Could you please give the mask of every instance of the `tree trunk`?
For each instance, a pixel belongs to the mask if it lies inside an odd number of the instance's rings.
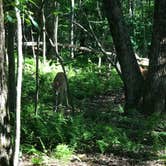
[[[39,46],[40,38],[40,34],[38,31],[38,37],[37,41],[38,39],[37,44],[37,51],[35,63],[36,65],[36,82],[35,97],[35,115],[39,114],[38,113],[38,107],[39,93]]]
[[[42,15],[43,29],[43,61],[44,65],[46,61],[46,24],[45,13],[44,9],[45,11],[44,6],[46,5],[43,5],[42,11]]]
[[[53,32],[54,36],[53,34],[53,39],[55,47],[56,54],[59,54],[58,45],[58,31],[59,17],[57,14],[54,19],[54,27]],[[58,11],[59,7],[59,3],[57,2],[53,3],[55,4],[55,11],[57,9]]]
[[[14,48],[14,33],[15,31],[14,24],[10,22],[8,24],[8,28],[7,45],[8,61],[9,62],[8,71],[8,98],[9,112],[15,112],[15,108],[16,102],[15,98],[16,94],[16,90],[15,77],[15,65]]]
[[[117,57],[121,67],[122,75],[124,83],[125,91],[126,103],[125,107],[126,109],[136,107],[142,95],[142,91],[143,79],[140,72],[134,53],[131,43],[127,28],[123,19],[120,2],[119,0],[103,0],[104,6],[106,13],[107,18],[109,23],[110,29],[113,39],[115,46],[116,51],[117,53]]]
[[[130,18],[133,18],[134,14],[134,0],[128,0],[128,5],[129,3],[128,7],[129,5],[129,14]]]
[[[145,94],[144,103],[145,113],[157,113],[166,112],[166,27],[166,1],[164,0],[159,0],[161,1],[156,0],[155,2],[154,17],[154,23],[153,28],[152,41],[151,48],[149,56],[150,60],[149,65],[149,72]]]
[[[70,27],[71,25],[70,34],[70,44],[73,45],[74,45],[74,6],[75,8],[74,0],[71,0],[71,21],[70,19],[71,23]],[[74,49],[72,48],[70,48],[70,57],[73,58],[74,58]]]
[[[15,144],[15,148],[13,164],[14,166],[18,166],[19,162],[19,155],[20,143],[20,139],[21,121],[21,97],[22,81],[22,77],[23,61],[22,44],[22,28],[20,12],[19,8],[16,7],[15,9],[16,13],[17,23],[17,33],[18,51],[18,63],[17,82],[17,86],[16,93],[17,91],[16,101],[16,133]],[[18,0],[16,0],[16,5],[18,6],[20,5]]]
[[[32,51],[34,60],[34,62],[36,58],[35,47],[36,46],[32,45]],[[31,27],[31,38],[32,42],[35,42],[33,34],[35,33],[33,31]]]
[[[7,166],[11,165],[10,164],[10,123],[9,112],[7,108],[7,85],[6,78],[7,76],[5,70],[5,64],[4,60],[5,54],[5,39],[4,22],[3,7],[2,0],[0,0],[0,165]]]
[[[35,113],[37,116],[38,112],[38,108],[39,94],[39,64],[40,48],[40,39],[42,31],[43,30],[39,28],[37,31],[37,50],[36,59],[35,64],[36,62],[35,66],[36,64],[36,81],[35,96]],[[43,0],[42,1],[41,5],[38,11],[38,17],[37,15],[38,20],[38,24],[41,25],[42,25],[42,21],[41,17],[42,13],[45,3],[45,1]]]

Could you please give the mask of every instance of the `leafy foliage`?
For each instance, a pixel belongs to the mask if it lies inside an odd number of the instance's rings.
[[[132,114],[127,116],[123,114],[123,108],[121,105],[115,108],[111,107],[109,111],[95,109],[87,106],[89,101],[95,97],[104,94],[108,91],[118,89],[123,87],[122,82],[114,68],[108,68],[108,63],[105,56],[101,55],[101,51],[89,28],[88,21],[90,22],[93,30],[97,38],[105,49],[114,52],[114,47],[112,38],[107,25],[107,21],[104,15],[101,2],[93,0],[77,1],[74,8],[75,15],[75,43],[79,46],[84,46],[93,50],[93,53],[76,50],[74,59],[69,58],[69,51],[61,48],[60,52],[66,66],[71,94],[76,111],[74,116],[66,116],[61,113],[57,113],[53,112],[53,93],[51,85],[56,73],[61,70],[57,63],[52,61],[47,61],[44,65],[39,61],[39,101],[38,105],[39,113],[36,117],[34,110],[35,90],[35,64],[34,60],[26,55],[25,60],[23,85],[22,106],[22,135],[21,139],[23,152],[29,154],[35,154],[31,161],[35,165],[40,165],[43,161],[42,152],[52,154],[58,158],[68,158],[74,151],[79,152],[96,152],[107,153],[112,152],[133,157],[151,157],[151,153],[157,154],[159,150],[166,150],[166,124],[166,119],[157,117],[153,115],[147,119],[140,114],[137,110],[131,110]],[[55,16],[59,16],[59,20],[58,43],[68,43],[69,38],[70,20],[70,2],[63,0],[58,0],[59,7],[55,7],[55,1],[43,1],[45,4],[38,0],[20,0],[21,4],[19,7],[24,21],[24,37],[28,40],[32,40],[31,32],[36,42],[37,40],[38,29],[43,27],[41,16],[43,7],[46,19],[46,27],[47,37],[52,37],[53,35]],[[144,0],[140,1],[131,1],[126,0],[121,1],[124,13],[124,18],[130,32],[131,40],[136,51],[142,56],[146,57],[151,38],[153,7],[153,2]],[[16,24],[14,8],[14,3],[6,0],[4,5],[5,13],[5,24],[9,22]],[[55,54],[47,42],[47,50],[48,58],[53,59]],[[100,56],[103,64],[100,68],[97,64]],[[130,2],[135,2],[134,6],[130,6]],[[5,31],[8,33],[8,29]]]
[[[59,70],[51,66],[49,67],[55,70],[43,70],[42,63],[40,66],[40,86],[39,109],[39,113],[37,117],[34,112],[33,95],[35,90],[34,77],[34,68],[29,66],[33,65],[32,61],[27,60],[24,73],[25,75],[23,85],[23,103],[22,126],[22,138],[23,150],[36,154],[40,151],[53,154],[58,158],[70,156],[74,150],[78,152],[99,152],[103,153],[112,152],[138,158],[150,157],[155,154],[159,150],[166,148],[165,139],[165,120],[155,116],[151,116],[149,119],[145,119],[137,110],[131,110],[131,114],[127,116],[124,116],[122,107],[117,108],[113,108],[108,112],[102,112],[97,110],[89,111],[91,110],[84,111],[85,107],[80,105],[85,99],[104,92],[109,89],[115,89],[122,86],[122,83],[113,68],[109,79],[104,72],[104,67],[102,73],[97,72],[97,67],[93,66],[85,66],[76,70],[71,67],[68,70],[69,75],[68,76],[72,94],[74,98],[74,104],[83,109],[78,112],[76,112],[74,116],[66,116],[61,113],[56,113],[52,111],[52,95],[51,82],[55,73]],[[36,158],[33,162],[40,163],[40,159]]]
[[[70,159],[73,153],[73,150],[66,145],[64,144],[61,144],[57,145],[58,146],[54,149],[56,150],[53,150],[53,154],[54,154],[56,158],[60,159],[65,160],[65,161]]]

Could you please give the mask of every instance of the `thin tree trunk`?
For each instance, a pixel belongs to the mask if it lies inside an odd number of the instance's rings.
[[[99,1],[96,2],[96,7],[99,19],[102,20],[102,15]]]
[[[7,85],[6,78],[7,76],[5,70],[5,59],[4,61],[5,53],[5,39],[4,22],[3,5],[2,0],[0,0],[0,165],[7,166],[11,165],[10,164],[10,121],[9,112],[7,106]]]
[[[70,36],[70,44],[73,45],[74,45],[74,6],[75,8],[74,0],[71,0],[71,23]],[[74,58],[74,49],[72,48],[70,48],[70,57],[73,58]]]
[[[46,61],[46,21],[45,17],[44,6],[45,6],[44,4],[42,10],[42,14],[43,28],[43,63],[47,62]]]
[[[126,109],[136,107],[139,102],[142,95],[142,90],[143,78],[139,69],[139,67],[136,60],[132,46],[127,28],[127,27],[123,19],[123,17],[121,9],[121,5],[119,0],[103,0],[106,13],[113,39],[114,42],[118,60],[120,64],[124,83],[125,89],[126,104],[125,107]]]
[[[43,30],[39,28],[37,32],[37,38],[38,36],[37,41],[37,47],[36,62],[36,83],[35,98],[35,113],[37,116],[38,112],[38,108],[39,92],[39,56],[40,50],[39,52],[40,46],[40,38],[42,31]],[[43,0],[38,12],[38,18],[37,16],[38,20],[38,24],[41,25],[42,25],[42,19],[40,19],[41,15],[42,15],[42,11],[44,7],[45,4],[45,0]]]
[[[56,54],[59,54],[58,47],[58,29],[59,17],[57,14],[54,19],[54,38],[53,39],[55,47]],[[59,5],[58,2],[55,2],[55,8],[58,9],[59,9]]]
[[[18,64],[17,87],[16,92],[17,90],[16,103],[16,133],[15,144],[15,148],[13,164],[14,166],[18,166],[19,162],[19,157],[20,143],[20,139],[21,121],[21,97],[22,81],[22,77],[23,61],[22,44],[22,27],[21,20],[20,11],[16,6],[15,11],[16,11],[17,25],[17,33],[18,51]],[[20,5],[18,0],[16,0],[16,5],[18,6]]]
[[[102,61],[102,57],[100,55],[98,58],[98,63],[99,73],[101,73],[101,69]]]
[[[39,93],[39,48],[40,36],[38,32],[37,50],[36,59],[36,85],[35,100],[35,115],[39,114],[38,113],[38,107]]]
[[[129,14],[130,18],[133,18],[134,14],[134,0],[130,0],[128,1],[129,5]]]
[[[34,60],[34,62],[36,58],[35,47],[32,43],[32,51]],[[34,40],[33,34],[33,31],[31,27],[31,38],[32,42],[36,42]]]

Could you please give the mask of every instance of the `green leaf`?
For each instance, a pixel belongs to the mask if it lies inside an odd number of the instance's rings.
[[[30,15],[29,17],[33,25],[38,29],[39,29],[38,23],[34,20],[34,18]]]
[[[9,15],[7,15],[7,19],[9,22],[13,22],[15,20]]]

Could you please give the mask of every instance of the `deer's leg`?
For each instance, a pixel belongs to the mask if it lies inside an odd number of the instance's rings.
[[[65,90],[65,99],[67,107],[69,107],[69,103],[67,90]]]

